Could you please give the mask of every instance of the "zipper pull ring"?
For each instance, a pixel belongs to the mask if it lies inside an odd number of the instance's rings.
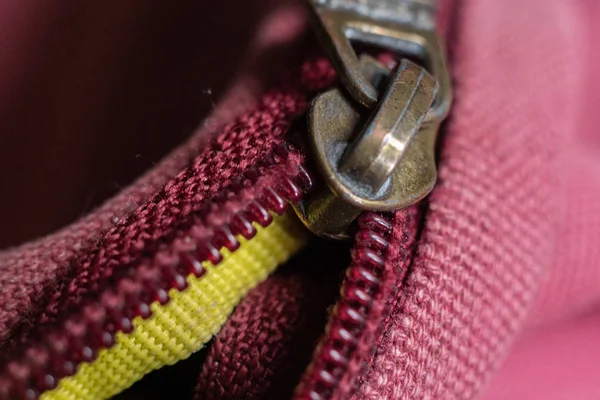
[[[426,67],[440,84],[440,97],[427,120],[443,120],[447,115],[451,101],[451,91],[450,78],[441,39],[435,28],[436,0],[309,0],[311,15],[317,36],[328,54],[346,89],[357,102],[370,108],[374,107],[377,102],[379,92],[364,74],[358,57],[352,46],[351,41],[370,45],[391,51],[398,54],[423,60]]]
[[[439,38],[434,27],[433,2],[429,0],[310,0],[318,35],[325,47],[351,100],[338,88],[319,95],[312,103],[308,114],[310,141],[317,164],[323,175],[326,187],[295,207],[297,213],[310,230],[322,236],[337,238],[347,238],[349,226],[363,210],[389,211],[406,207],[425,197],[433,188],[436,178],[434,151],[437,132],[450,107],[451,99],[450,80]],[[413,62],[403,59],[391,79],[387,79],[389,70],[369,56],[357,57],[350,43],[350,39],[378,46],[395,52],[424,60],[432,74]],[[366,124],[359,122],[364,121],[364,106],[374,110]],[[387,85],[380,96],[380,83],[386,81]]]

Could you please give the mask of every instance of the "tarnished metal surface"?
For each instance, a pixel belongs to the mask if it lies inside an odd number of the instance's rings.
[[[295,208],[307,227],[319,235],[337,238],[346,237],[349,227],[362,210],[389,211],[406,207],[420,200],[432,190],[436,179],[434,152],[437,132],[449,109],[452,97],[450,79],[441,42],[434,28],[434,2],[423,0],[310,0],[317,32],[345,88],[332,90],[316,97],[309,111],[309,132],[315,158],[327,186]],[[390,71],[370,57],[362,56],[359,60],[351,45],[352,40],[380,47],[397,55],[422,60],[422,67],[403,58],[398,69],[388,80]],[[382,80],[388,82],[380,91],[377,87]]]
[[[433,77],[422,68],[408,60],[402,60],[387,89],[381,96],[376,109],[371,118],[355,140],[349,144],[339,164],[339,172],[355,186],[360,185],[365,191],[364,196],[376,196],[379,191],[389,178],[408,147],[414,136],[420,128],[427,113],[435,98],[438,86]],[[319,126],[311,128],[315,130],[326,130],[326,126]],[[327,125],[326,121],[315,119],[323,125]]]
[[[389,20],[399,23],[410,24],[422,29],[434,29],[435,0],[333,0],[315,0],[312,2],[317,5],[333,9],[353,12],[364,15],[377,20]]]
[[[374,45],[401,55],[420,58],[438,82],[440,89],[435,105],[430,112],[427,121],[443,119],[447,113],[451,102],[451,94],[450,79],[446,65],[445,56],[439,36],[435,30],[435,1],[399,0],[310,0],[314,23],[317,34],[330,57],[345,86],[354,99],[366,106],[372,107],[376,104],[378,95],[377,91],[364,76],[356,54],[350,42],[354,41]]]
[[[309,114],[309,129],[311,146],[323,178],[327,187],[296,207],[296,211],[305,224],[314,232],[322,236],[334,238],[346,238],[349,224],[364,210],[387,211],[402,208],[414,203],[426,196],[433,188],[436,178],[436,172],[434,154],[438,125],[432,124],[422,127],[412,141],[408,141],[402,157],[394,160],[397,164],[386,178],[380,188],[374,193],[370,193],[371,189],[341,173],[338,166],[346,150],[348,144],[361,128],[363,109],[353,101],[340,89],[334,89],[320,95],[313,101]],[[378,77],[389,74],[389,70],[370,57],[364,56],[360,58],[365,71],[369,71],[368,77],[371,82],[376,81]]]

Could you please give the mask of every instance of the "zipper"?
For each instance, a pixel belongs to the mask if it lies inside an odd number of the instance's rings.
[[[310,2],[317,31],[344,86],[317,95],[308,111],[309,143],[322,183],[315,184],[314,174],[307,169],[302,149],[278,139],[265,154],[248,164],[245,154],[236,162],[248,165],[234,183],[205,199],[206,208],[191,212],[167,240],[152,246],[153,255],[143,254],[127,272],[105,278],[102,292],[94,298],[92,285],[83,297],[93,298],[78,307],[78,312],[46,316],[43,332],[34,337],[26,335],[12,357],[0,367],[0,398],[91,398],[112,396],[152,369],[188,356],[214,335],[242,295],[301,247],[306,235],[294,225],[286,211],[289,203],[309,231],[330,238],[348,238],[358,225],[351,264],[325,334],[296,393],[296,398],[330,399],[348,372],[348,367],[363,333],[375,297],[381,292],[381,279],[392,232],[392,211],[413,205],[429,193],[435,182],[434,148],[437,132],[451,105],[449,78],[440,41],[433,29],[433,3],[425,0],[315,0]],[[120,370],[127,377],[118,382],[94,381],[99,373],[105,379],[115,371],[106,371],[108,361],[148,320],[155,327],[157,318],[178,312],[171,309],[194,303],[184,297],[192,288],[202,296],[201,284],[216,280],[223,291],[235,288],[214,316],[216,323],[197,334],[203,337],[188,346],[179,344],[160,360],[150,360],[147,365],[126,365],[122,368],[139,368],[138,376]],[[312,90],[300,95],[293,89],[292,94],[264,100],[274,111],[267,119],[269,134],[282,137],[292,119],[302,113]],[[426,60],[427,69],[405,59],[391,76],[389,67],[368,56],[357,57],[350,44],[349,38]],[[304,69],[304,86],[322,90],[332,84],[331,69],[319,61]],[[230,125],[215,145],[218,151],[235,151],[238,139],[260,141],[263,137],[248,137]],[[236,265],[257,264],[248,280],[234,276],[228,271],[245,272]],[[276,257],[269,257],[266,249],[280,241],[285,242]],[[89,383],[102,386],[100,391],[90,392]],[[251,112],[241,120],[258,118]],[[176,338],[181,342],[186,335],[180,332]],[[176,318],[191,319],[189,313]],[[204,299],[204,308],[213,304]],[[254,251],[262,256],[247,256]]]
[[[319,235],[334,238],[347,238],[351,223],[365,210],[387,212],[405,208],[419,201],[431,192],[436,181],[435,144],[439,127],[448,114],[452,98],[449,74],[441,41],[434,27],[435,0],[310,0],[312,15],[317,34],[344,86],[319,95],[313,102],[309,111],[309,141],[322,177],[326,184],[319,193],[296,207],[298,215],[309,229]],[[379,47],[386,51],[422,60],[423,67],[404,57],[393,75],[385,65],[366,55],[358,57],[351,44],[351,40]]]
[[[0,398],[85,398],[109,397],[124,389],[151,370],[186,357],[197,350],[215,334],[242,295],[258,283],[279,264],[294,254],[306,240],[306,233],[286,211],[289,203],[298,201],[312,186],[312,177],[304,168],[303,154],[295,147],[287,144],[283,139],[291,124],[305,109],[307,96],[324,85],[331,85],[332,70],[322,62],[305,65],[301,87],[285,84],[284,88],[265,95],[259,107],[228,126],[212,145],[208,146],[192,163],[204,171],[224,170],[231,159],[242,166],[228,184],[212,195],[184,218],[176,214],[170,224],[177,228],[148,246],[154,253],[142,257],[130,267],[116,271],[97,288],[95,297],[91,285],[84,294],[91,299],[80,302],[75,312],[60,314],[22,342],[11,354],[4,353],[6,361],[0,366]],[[207,327],[191,338],[183,332],[175,332],[173,339],[193,341],[181,351],[169,349],[162,359],[131,366],[127,356],[121,357],[126,371],[93,371],[100,361],[105,366],[107,357],[116,357],[115,350],[149,321],[156,327],[157,314],[165,315],[164,310],[173,306],[175,297],[183,297],[212,278],[211,292],[195,294],[205,299],[213,318],[200,318],[205,314],[175,315],[182,320],[192,320]],[[141,214],[147,214],[163,200],[179,200],[163,192],[157,194],[151,205],[143,205]],[[191,190],[188,170],[181,173],[169,185],[181,185],[185,191]],[[112,373],[129,375],[109,384],[98,382]],[[116,235],[118,230],[124,231],[136,221],[125,220],[120,227],[108,232],[107,236]],[[93,259],[106,252],[107,244],[101,242]],[[258,242],[263,244],[251,259],[246,255]],[[185,311],[185,304],[190,305],[190,298],[185,299],[177,306]],[[219,160],[218,153],[228,153],[228,160]],[[162,345],[169,347],[173,338],[167,338]],[[91,376],[96,372],[103,377],[93,380]],[[141,372],[137,375],[130,375],[131,369]],[[119,258],[131,255],[118,253]],[[52,317],[43,314],[39,319]],[[213,310],[215,303],[219,312]]]
[[[381,214],[366,212],[359,217],[357,233],[352,251],[352,259],[340,291],[340,297],[329,318],[325,334],[316,350],[311,364],[296,391],[295,398],[302,399],[329,399],[339,385],[348,368],[354,352],[359,344],[375,296],[380,292],[387,250],[390,244],[390,237],[392,229],[392,217],[389,213]]]
[[[350,224],[359,216],[352,261],[341,289],[340,298],[330,316],[325,333],[313,355],[313,359],[296,390],[295,399],[326,400],[333,398],[350,398],[375,346],[368,324],[383,328],[382,313],[372,313],[376,296],[383,293],[382,283],[392,232],[392,211],[409,208],[430,193],[436,181],[435,144],[438,130],[448,114],[452,100],[451,84],[441,40],[435,30],[435,0],[310,0],[312,15],[317,34],[343,84],[343,90],[334,89],[320,95],[314,100],[309,111],[309,140],[318,166],[326,185],[316,194],[294,206],[303,223],[312,231],[320,235],[333,238],[348,238]],[[387,67],[366,55],[357,56],[351,45],[351,40],[380,47],[385,50],[421,60],[423,67],[404,58],[392,75]],[[365,122],[364,107],[374,110]],[[406,271],[401,271],[397,279],[401,280]],[[391,300],[379,298],[377,302],[384,303]],[[411,242],[405,231],[403,240]],[[367,347],[358,353],[358,346]],[[392,290],[385,293],[389,296],[394,295]],[[407,212],[414,217],[415,210]]]

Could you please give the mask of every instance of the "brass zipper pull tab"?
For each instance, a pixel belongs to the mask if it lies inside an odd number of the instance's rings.
[[[310,142],[319,168],[324,178],[326,187],[295,207],[299,216],[312,231],[320,235],[335,238],[347,238],[349,226],[363,210],[389,211],[406,207],[425,197],[433,188],[436,178],[434,154],[437,132],[450,107],[451,99],[450,80],[439,38],[434,28],[434,9],[432,0],[310,0],[319,36],[326,48],[350,98],[341,89],[334,89],[318,96],[313,102],[308,114]],[[390,71],[371,57],[365,56],[358,57],[352,48],[350,39],[378,46],[401,54],[424,59],[428,70],[406,59],[402,60],[396,72],[389,77]],[[374,110],[364,124],[365,106]],[[378,82],[387,81],[387,86],[380,92]]]

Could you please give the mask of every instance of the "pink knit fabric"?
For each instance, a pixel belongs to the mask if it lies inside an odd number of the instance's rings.
[[[516,344],[505,364],[491,380],[489,387],[482,393],[481,400],[571,400],[595,400],[600,398],[600,386],[598,361],[600,357],[600,347],[597,342],[600,335],[600,314],[596,312],[541,330],[529,333]]]
[[[397,308],[366,377],[354,397],[374,399],[470,399],[476,397],[506,355],[517,334],[535,321],[550,322],[558,316],[575,312],[598,301],[600,283],[598,275],[599,210],[596,198],[600,192],[600,162],[597,129],[598,112],[590,112],[593,89],[589,65],[594,43],[589,29],[596,7],[591,1],[508,0],[503,2],[470,0],[462,1],[457,32],[451,43],[456,100],[441,152],[439,183],[430,199],[423,236]],[[537,313],[529,313],[538,295]],[[546,398],[531,391],[529,398]]]

